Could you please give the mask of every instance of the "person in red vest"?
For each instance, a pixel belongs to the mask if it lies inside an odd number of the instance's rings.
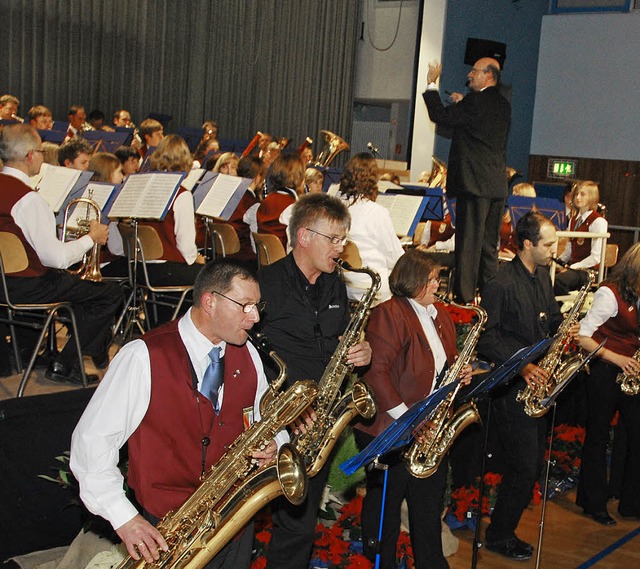
[[[574,237],[569,239],[564,250],[558,259],[568,265],[566,269],[561,268],[557,271],[554,287],[555,295],[566,295],[569,291],[579,289],[588,282],[588,275],[586,269],[597,270],[602,259],[602,238],[578,238]],[[606,220],[597,210],[600,196],[597,183],[590,181],[582,181],[575,185],[572,195],[573,213],[568,226],[569,231],[604,233],[608,231],[608,224]]]
[[[637,379],[640,374],[640,362],[633,357],[640,347],[638,335],[638,304],[640,296],[640,243],[635,243],[613,269],[610,278],[602,283],[594,296],[593,304],[586,316],[580,323],[579,345],[590,352],[603,340],[607,340],[590,366],[590,373],[586,381],[587,403],[586,435],[583,449],[580,479],[576,502],[594,521],[604,525],[615,525],[617,521],[608,514],[607,507],[609,492],[607,477],[607,451],[611,421],[617,409],[620,413],[626,433],[626,454],[618,510],[619,514],[624,517],[640,518],[640,395],[625,394],[616,380],[619,373],[624,373]]]
[[[107,366],[113,316],[122,300],[123,292],[116,283],[99,283],[83,280],[62,270],[80,261],[85,253],[97,243],[101,245],[107,243],[108,227],[93,220],[87,234],[74,241],[62,242],[57,238],[55,216],[42,196],[29,186],[29,177],[37,175],[43,162],[42,142],[36,130],[29,125],[12,125],[4,128],[0,136],[0,158],[5,162],[0,178],[0,230],[15,234],[23,244],[29,263],[25,270],[7,277],[7,284],[10,296],[14,302],[25,303],[71,302],[76,318],[82,353],[92,356],[97,367],[103,368]],[[80,371],[72,341],[68,343],[49,365],[45,376],[53,381],[82,383]],[[21,342],[21,350],[26,353],[23,346],[25,342]],[[94,374],[89,380],[98,380]]]
[[[78,135],[78,133],[83,131],[83,127],[87,119],[87,116],[84,107],[80,105],[75,104],[70,107],[68,117],[69,115],[69,124],[65,140],[66,141]]]
[[[158,560],[160,550],[167,551],[166,540],[154,526],[169,511],[178,509],[198,487],[202,476],[221,456],[249,424],[260,419],[259,403],[267,388],[267,382],[257,350],[247,340],[247,331],[260,320],[261,298],[259,285],[251,271],[232,261],[224,260],[205,265],[197,279],[194,290],[194,305],[181,319],[169,322],[123,347],[114,359],[73,433],[71,448],[71,468],[80,485],[80,496],[89,510],[110,522],[134,559]],[[224,548],[207,567],[249,568],[253,541],[253,529],[251,524]],[[125,494],[122,475],[118,467],[119,450],[127,441],[129,452],[128,483],[142,509],[140,514]],[[283,431],[261,451],[252,454],[259,461],[270,461],[275,455],[277,442],[286,442],[288,435]],[[208,374],[215,361],[224,368],[220,373],[221,382],[205,396]]]

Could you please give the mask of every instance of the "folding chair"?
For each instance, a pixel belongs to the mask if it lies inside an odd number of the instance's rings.
[[[256,246],[258,261],[258,269],[271,264],[286,256],[284,248],[279,238],[272,234],[264,234],[252,232],[252,234]]]

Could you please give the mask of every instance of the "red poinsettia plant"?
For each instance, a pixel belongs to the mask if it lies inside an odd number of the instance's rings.
[[[585,427],[562,424],[554,428],[554,439],[551,454],[552,461],[550,470],[552,477],[561,478],[567,476],[579,474],[581,463],[581,455],[585,437]],[[549,459],[548,445],[545,455],[545,460]]]

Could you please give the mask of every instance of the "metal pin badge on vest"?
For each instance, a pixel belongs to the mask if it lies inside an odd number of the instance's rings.
[[[238,377],[241,373],[239,369],[236,369],[233,373],[232,375],[234,379],[235,378]]]
[[[578,238],[577,241],[576,241],[579,246],[582,246],[583,245],[585,241],[584,238]]]

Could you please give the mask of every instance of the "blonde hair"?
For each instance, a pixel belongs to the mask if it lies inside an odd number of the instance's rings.
[[[536,190],[532,184],[523,182],[518,184],[514,185],[512,193],[514,195],[528,197],[536,197]]]
[[[191,170],[193,163],[193,158],[186,143],[183,138],[175,134],[170,134],[163,138],[150,158],[150,166],[151,170],[162,171],[187,172]]]
[[[222,167],[230,163],[235,162],[237,167],[239,159],[234,153],[230,152],[226,152],[221,155],[218,159],[213,169],[213,172],[218,173]]]
[[[571,201],[573,206],[575,196],[580,190],[584,190],[587,196],[588,202],[588,210],[596,210],[600,200],[599,189],[597,182],[586,180],[577,182],[573,186]]]
[[[116,169],[121,166],[120,160],[113,154],[106,152],[98,152],[91,156],[88,167],[88,170],[94,172],[93,181],[102,182],[111,182],[111,178]]]

